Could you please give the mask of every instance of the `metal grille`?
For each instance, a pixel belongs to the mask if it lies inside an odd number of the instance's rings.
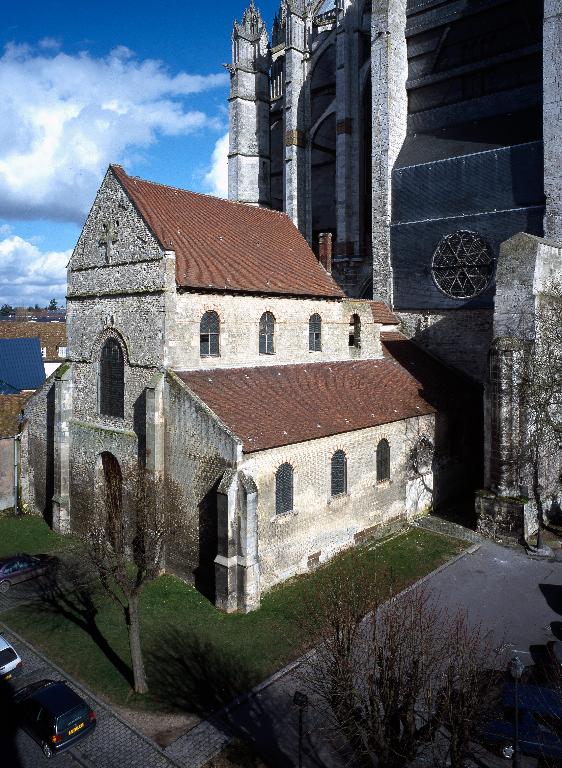
[[[219,356],[219,346],[220,324],[219,318],[217,313],[213,311],[208,311],[203,316],[200,323],[200,356]]]
[[[378,444],[376,453],[377,475],[377,482],[381,482],[390,479],[390,447],[388,442],[386,439],[382,439]]]
[[[462,230],[442,238],[437,247],[432,260],[432,276],[439,289],[452,298],[463,299],[470,298],[482,292],[488,285],[492,275],[493,267],[493,257],[487,244],[478,234],[470,231]]]
[[[110,337],[105,343],[102,349],[100,363],[100,414],[121,418],[124,418],[124,362],[123,353],[120,345],[116,339]]]
[[[293,510],[293,467],[289,464],[284,462],[278,469],[276,475],[276,514],[282,514]]]
[[[274,341],[275,319],[271,312],[265,312],[261,317],[259,325],[259,350],[260,354],[274,354]]]
[[[309,351],[321,351],[321,318],[319,314],[313,314],[309,320]]]
[[[349,328],[349,347],[360,348],[360,340],[361,324],[359,316],[354,313],[350,319]]]
[[[347,462],[345,453],[340,449],[333,454],[331,461],[331,495],[332,497],[345,494],[347,490]]]

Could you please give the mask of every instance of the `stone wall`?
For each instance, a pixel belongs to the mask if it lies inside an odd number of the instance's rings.
[[[488,376],[487,363],[488,352],[492,341],[492,324],[493,316],[491,310],[458,310],[447,312],[395,312],[402,322],[402,331],[422,347],[449,365],[462,371],[472,378],[482,383],[486,381]]]
[[[543,120],[546,211],[544,225],[545,237],[562,243],[562,73],[562,10],[559,0],[544,0],[543,55]]]
[[[353,545],[371,530],[391,520],[406,517],[408,482],[412,479],[408,472],[408,454],[421,434],[427,434],[433,443],[434,420],[432,415],[373,428],[245,455],[238,467],[255,482],[258,490],[258,514],[260,581],[262,590],[329,559],[340,550]],[[284,461],[290,463],[294,470],[294,511],[278,516],[275,510],[275,472]],[[347,455],[347,494],[331,499],[331,456],[340,448]],[[391,466],[390,481],[376,482],[376,446],[383,437],[390,443]],[[419,508],[410,510],[411,514],[423,510]]]
[[[0,511],[14,507],[14,438],[0,438]]]
[[[169,367],[181,370],[204,368],[268,365],[344,360],[355,358],[372,358],[382,356],[380,341],[380,325],[374,323],[370,305],[366,302],[353,301],[298,299],[275,297],[183,293],[178,295],[175,322],[167,328],[167,351]],[[217,311],[221,322],[220,357],[201,357],[199,350],[200,319],[207,310]],[[266,310],[272,312],[275,318],[275,355],[259,355],[259,319]],[[315,312],[322,317],[322,350],[315,352],[309,351],[309,318]],[[361,318],[361,348],[349,348],[349,320],[355,312]]]

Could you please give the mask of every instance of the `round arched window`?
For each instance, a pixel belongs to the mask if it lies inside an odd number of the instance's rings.
[[[432,260],[432,276],[439,289],[449,297],[457,299],[466,299],[475,296],[483,291],[488,285],[492,276],[494,259],[491,250],[483,238],[476,233],[464,230],[460,230],[442,238],[437,247]]]

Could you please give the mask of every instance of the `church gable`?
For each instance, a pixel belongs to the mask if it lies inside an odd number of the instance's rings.
[[[162,257],[162,250],[156,238],[138,212],[115,175],[114,170],[110,167],[98,192],[71,258],[70,271],[93,268],[158,260]]]

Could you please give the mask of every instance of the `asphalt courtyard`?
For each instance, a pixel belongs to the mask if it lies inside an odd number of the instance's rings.
[[[425,586],[434,592],[449,611],[465,610],[470,621],[492,631],[496,647],[506,646],[506,654],[516,650],[525,665],[533,664],[531,652],[541,648],[549,640],[562,638],[562,562],[532,561],[523,551],[503,548],[486,541],[425,578]],[[243,735],[255,743],[257,750],[272,767],[287,768],[298,765],[298,711],[292,703],[294,691],[304,687],[302,667],[297,667],[281,675],[269,685],[230,711],[226,717],[215,719],[213,728]],[[306,715],[303,766],[339,768],[349,764],[336,744],[327,736],[323,714],[311,705]],[[166,752],[178,759],[187,745],[188,734],[167,748]],[[535,762],[525,759],[522,764],[532,766]],[[509,765],[508,761],[498,759],[498,765]]]

